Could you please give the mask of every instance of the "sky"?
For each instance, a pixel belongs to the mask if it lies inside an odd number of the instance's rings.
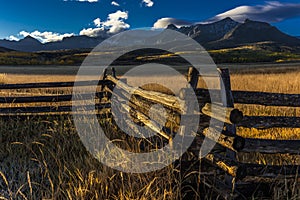
[[[102,35],[111,34],[115,34],[123,30],[141,28],[163,28],[172,23],[178,26],[178,27],[198,23],[207,23],[217,21],[229,17],[237,21],[242,22],[246,19],[268,22],[275,26],[285,33],[296,36],[300,36],[300,0],[267,1],[247,0],[212,0],[208,1],[196,0],[107,0],[4,0],[0,0],[0,39],[19,40],[29,35],[43,42],[61,41],[64,37],[69,37],[73,35],[87,35],[92,37]]]

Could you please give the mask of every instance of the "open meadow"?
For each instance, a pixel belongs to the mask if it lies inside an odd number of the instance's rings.
[[[68,115],[59,116],[55,115],[46,117],[35,116],[31,117],[15,117],[1,118],[0,153],[0,199],[122,199],[212,199],[219,198],[213,192],[198,184],[201,173],[200,167],[186,166],[187,170],[183,169],[185,164],[180,165],[176,163],[158,171],[141,174],[133,174],[116,171],[98,162],[83,146],[74,126],[72,116]],[[252,68],[246,65],[239,70],[237,66],[230,68],[231,75],[231,86],[233,91],[249,91],[292,94],[300,94],[300,63],[287,66],[256,66]],[[76,67],[71,67],[65,72],[60,69],[48,75],[41,69],[24,67],[24,73],[17,74],[12,70],[5,66],[0,77],[0,83],[5,84],[43,82],[70,82],[75,80]],[[237,135],[252,138],[277,139],[300,139],[300,128],[274,128],[262,129],[237,127]],[[300,107],[271,106],[236,104],[234,106],[248,116],[279,116],[300,117]],[[300,164],[300,159],[299,155],[288,156],[264,155],[258,153],[249,155],[243,154],[237,156],[244,162],[279,164]],[[72,88],[58,90],[38,89],[17,89],[12,91],[0,90],[0,97],[60,94],[72,94]],[[290,191],[288,183],[274,184],[272,198],[277,199],[287,198],[296,199],[300,198],[300,192],[297,181],[296,176]],[[125,148],[136,148],[122,135],[110,121],[102,119],[98,121],[118,144]],[[138,85],[145,80],[150,82],[152,77],[133,77],[128,80],[128,85]],[[168,93],[168,89],[150,84],[143,87],[147,90],[153,90]],[[171,82],[174,88],[168,88],[175,92],[177,87],[176,77],[171,77],[166,80]],[[198,87],[204,86],[200,79]],[[0,104],[1,108],[5,104]]]

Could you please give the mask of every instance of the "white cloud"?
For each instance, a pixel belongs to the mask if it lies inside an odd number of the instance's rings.
[[[101,25],[101,19],[99,18],[97,18],[93,21],[96,27],[100,27]]]
[[[106,21],[101,21],[101,19],[100,18],[96,18],[93,22],[96,27],[97,28],[92,28],[82,29],[79,34],[82,35],[84,35],[92,37],[103,36],[107,36],[107,34],[114,34],[126,29],[130,28],[130,25],[124,22],[124,20],[128,19],[128,12],[126,12],[118,10],[114,13],[109,14]]]
[[[111,5],[119,7],[120,5],[120,4],[114,1],[113,2],[112,0]]]
[[[169,24],[173,24],[178,27],[184,26],[188,26],[194,24],[193,22],[185,21],[187,20],[182,20],[174,18],[163,18],[159,19],[154,23],[153,28],[158,29],[162,28],[166,28]]]
[[[29,33],[31,32],[22,31],[18,34],[23,37],[30,36],[36,39],[37,39],[43,43],[50,42],[61,41],[63,38],[68,37],[74,36],[74,33],[67,33],[63,34],[51,32],[41,32],[36,30],[36,31]]]
[[[151,0],[143,0],[142,3],[144,3],[146,7],[152,7],[154,4],[155,3]]]
[[[103,26],[109,28],[109,32],[112,33],[116,33],[121,31],[122,30],[127,29],[131,26],[123,21],[128,19],[128,12],[124,12],[119,10],[117,12],[109,14],[107,21],[103,22]]]
[[[82,29],[79,34],[80,35],[85,35],[90,37],[105,36],[106,36],[106,32],[105,32],[104,28],[88,28],[86,29]]]
[[[6,38],[9,40],[14,41],[19,41],[19,38],[16,37],[12,35]]]
[[[212,22],[217,21],[223,19],[227,17],[231,17],[234,20],[239,22],[243,22],[246,20],[244,19],[249,19],[258,21],[271,22],[279,22],[292,17],[300,16],[300,3],[283,3],[275,1],[270,1],[262,5],[249,6],[243,5],[245,6],[240,6],[217,15],[210,19],[206,21],[208,22]]]

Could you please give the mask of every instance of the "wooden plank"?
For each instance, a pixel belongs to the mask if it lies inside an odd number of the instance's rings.
[[[0,85],[0,89],[6,89],[4,90],[11,89],[20,89],[39,88],[51,88],[68,87],[72,87],[74,86],[74,82],[44,82],[40,83],[33,83],[15,84],[2,84]],[[106,84],[109,82],[105,80],[89,80],[87,81],[80,81],[76,82],[76,86],[84,86],[97,85],[101,85]]]
[[[230,124],[234,124],[239,122],[242,121],[243,117],[243,113],[237,109],[236,109],[229,107],[223,107],[222,105],[216,104],[206,103],[204,107],[201,110],[202,113],[212,118],[214,118],[220,121],[224,121],[226,123]]]
[[[145,115],[149,117],[150,117],[149,114],[150,108],[153,112],[152,113],[151,119],[157,121],[160,125],[165,126],[168,128],[171,128],[176,132],[180,123],[180,115],[177,113],[167,108],[164,108],[166,112],[166,116],[164,116],[165,113],[161,110],[153,106],[154,103],[150,102],[135,95],[130,96],[130,94],[123,90],[118,90],[118,92],[113,94],[127,101],[129,106],[133,109],[141,112]],[[113,92],[111,89],[107,88],[108,91],[112,93]]]
[[[274,116],[244,116],[243,120],[237,124],[237,126],[249,128],[264,129],[279,127],[280,128],[300,128],[300,117],[294,117]]]
[[[253,152],[268,153],[272,154],[277,153],[298,154],[300,154],[300,140],[277,140],[263,139],[259,139],[245,138],[245,145],[241,152]]]
[[[227,157],[217,153],[209,153],[209,154],[205,156],[205,159],[211,163],[224,171],[231,176],[237,178],[237,179],[241,179],[247,176],[245,169],[244,168],[244,167],[234,160],[231,159]]]
[[[165,94],[157,92],[143,90],[143,89],[131,87],[111,76],[107,76],[107,80],[109,80],[113,82],[114,84],[118,84],[118,87],[126,91],[127,93],[137,95],[149,101],[156,103],[161,104],[167,107],[175,110],[179,112],[181,112],[186,108],[182,108],[182,106],[185,104],[180,99],[175,96]]]
[[[117,111],[121,113],[118,115],[114,115],[115,118],[116,116],[115,122],[116,120],[125,121],[126,125],[126,127],[130,129],[130,131],[133,131],[135,135],[140,135],[138,136],[143,137],[140,132],[140,131],[134,121],[132,121],[132,117],[129,112],[128,113],[124,106],[121,105],[123,104],[116,104]],[[125,115],[126,117],[123,116]],[[121,118],[118,118],[119,117]]]
[[[210,128],[205,128],[203,132],[202,132],[205,137],[207,137],[212,140],[217,142],[219,144],[236,152],[241,151],[244,147],[245,143],[245,139],[239,136],[226,133],[226,131],[217,128],[209,127]]]
[[[255,104],[269,106],[283,106],[300,107],[300,94],[294,94],[272,93],[262,92],[244,91],[232,91],[233,97],[235,103],[246,104]],[[200,102],[210,102],[210,98],[209,91],[206,89],[202,89],[200,88],[195,91],[197,95],[199,103]],[[211,90],[213,95],[215,99],[220,98],[218,91],[219,90]]]
[[[256,92],[252,92],[234,91],[233,94],[236,103],[257,104],[269,106],[285,106],[300,107],[300,94],[288,94],[276,93]]]
[[[287,179],[288,176],[294,176],[294,179],[300,172],[300,166],[294,165],[263,165],[247,163],[248,164],[243,164],[244,168],[246,172],[247,176],[263,177],[272,178],[276,178],[280,177],[284,179],[285,175]]]
[[[58,117],[71,116],[75,115],[78,116],[82,116],[95,115],[95,113],[94,111],[81,113],[82,112],[73,113],[75,112],[66,111],[68,112],[53,112],[35,113],[3,113],[5,114],[0,113],[0,119],[8,120],[12,118],[25,119],[33,117],[47,118],[48,117]],[[111,118],[111,113],[110,108],[103,108],[96,113],[96,116],[99,118]]]
[[[130,107],[124,103],[121,103],[125,101],[123,101],[120,99],[119,99],[115,102],[118,104],[127,112],[132,114],[130,115],[135,118],[141,122],[146,126],[163,137],[167,139],[171,142],[173,137],[167,134],[163,131],[161,129],[159,125],[153,121],[151,121],[149,117],[148,117],[142,113],[136,110],[135,109],[134,113],[133,113]],[[112,101],[116,101],[114,100],[112,99]]]
[[[57,102],[72,101],[72,99],[73,95],[51,95],[46,96],[31,96],[13,97],[0,97],[0,103],[5,103],[3,104],[10,103],[28,103],[47,102]],[[102,92],[98,92],[94,94],[89,93],[79,94],[77,95],[80,95],[80,99],[86,100],[91,98],[93,96],[98,98],[102,98],[110,95],[110,93]]]
[[[0,108],[0,112],[1,114],[18,113],[36,113],[55,112],[71,112],[72,110],[72,105],[70,106],[49,106],[31,107],[20,107],[4,108]],[[97,109],[98,110],[105,108],[110,108],[111,104],[109,103],[105,103],[101,104],[95,104],[95,106],[93,106],[85,107],[84,105],[74,107],[80,111],[80,109],[84,108],[83,112]]]

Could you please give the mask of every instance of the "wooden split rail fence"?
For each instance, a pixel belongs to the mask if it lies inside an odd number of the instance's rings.
[[[245,104],[253,104],[271,106],[281,106],[300,107],[300,94],[283,94],[256,92],[231,91],[229,69],[218,69],[221,89],[210,92],[206,89],[197,88],[199,73],[193,68],[189,68],[187,78],[197,97],[199,106],[200,112],[193,113],[201,117],[196,139],[206,137],[216,142],[216,147],[202,159],[215,168],[213,179],[201,178],[204,184],[219,192],[224,198],[229,199],[236,197],[244,198],[240,188],[245,185],[246,177],[267,177],[272,178],[294,176],[300,172],[300,167],[293,165],[278,166],[246,163],[242,163],[236,158],[239,152],[251,153],[256,152],[264,154],[300,154],[300,140],[277,140],[244,138],[236,135],[236,126],[261,129],[276,127],[285,127],[300,128],[300,117],[276,117],[254,116],[243,116],[242,112],[234,108],[234,103]],[[184,87],[178,97],[158,92],[145,90],[129,86],[124,79],[117,79],[114,69],[112,75],[108,75],[106,70],[103,80],[82,81],[75,83],[77,87],[95,85],[101,86],[93,96],[97,99],[95,108],[100,111],[110,108],[113,101],[117,103],[119,111],[129,116],[133,120],[127,120],[128,125],[134,123],[145,126],[170,142],[180,129],[182,107],[189,94]],[[72,94],[56,94],[20,95],[18,91],[37,89],[37,90],[53,88],[73,88],[74,82],[55,82],[53,83],[6,84],[0,85],[0,91],[4,92],[11,91],[12,96],[6,95],[0,98],[0,113],[1,117],[36,115],[57,115],[70,114],[72,110]],[[224,120],[224,127],[208,127],[210,120]],[[163,105],[167,113],[166,120],[159,108],[152,107],[153,103]],[[223,100],[219,104],[211,103],[211,94]],[[81,98],[87,99],[91,97],[91,93],[81,93]],[[227,111],[223,119],[217,112]],[[149,116],[149,109],[154,109],[153,115]],[[220,173],[221,177],[221,181],[216,177],[216,173]],[[118,85],[118,92],[114,93],[114,87]],[[210,112],[213,105],[216,112]],[[193,114],[188,119],[193,120]],[[188,107],[193,110],[193,105]],[[197,141],[195,145],[201,145]],[[101,100],[106,98],[106,102]],[[41,103],[40,107],[36,103]]]

